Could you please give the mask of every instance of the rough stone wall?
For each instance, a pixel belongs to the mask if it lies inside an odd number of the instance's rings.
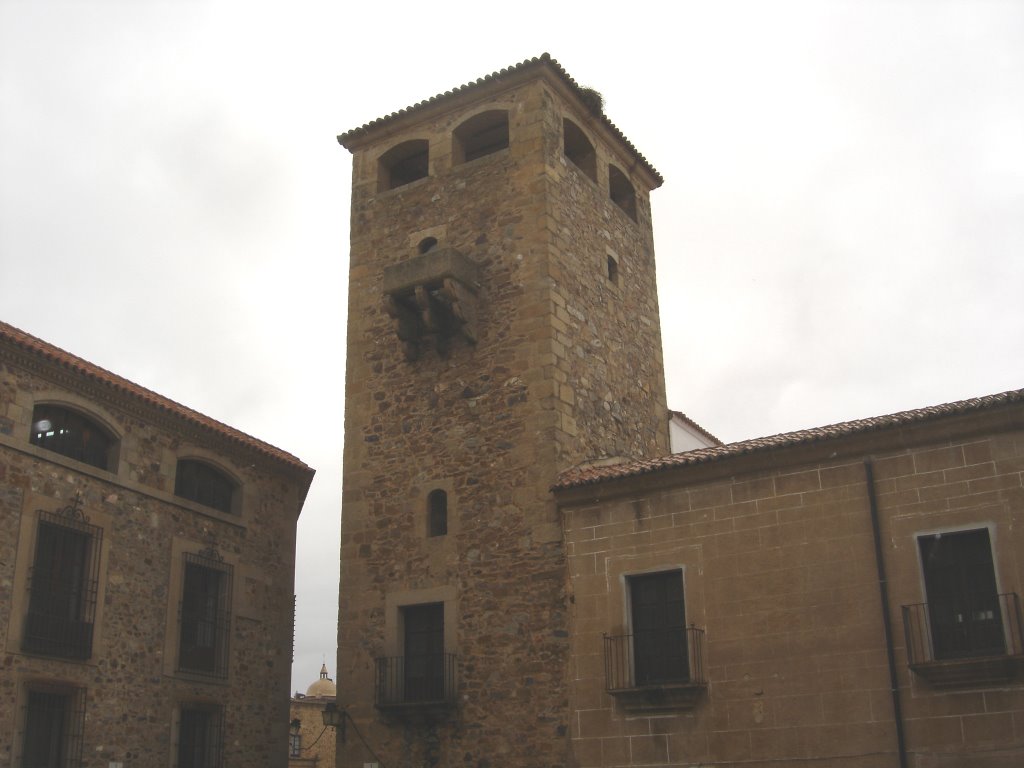
[[[139,405],[61,373],[50,377],[44,368],[31,371],[13,362],[0,362],[0,418],[11,426],[0,434],[0,766],[9,766],[20,748],[20,714],[26,684],[52,682],[84,690],[86,698],[83,767],[106,768],[110,762],[142,767],[170,765],[176,747],[173,726],[180,703],[204,702],[225,708],[225,765],[280,767],[286,765],[295,527],[301,493],[298,482],[263,459],[225,445],[214,438],[173,430],[162,417],[148,421]],[[27,529],[34,533],[36,510],[56,511],[79,495],[90,522],[103,528],[97,613],[92,657],[83,662],[26,654],[16,630],[28,605],[24,569],[31,564],[34,552],[18,549]],[[180,558],[171,552],[175,540],[203,547],[212,543],[234,568],[228,680],[215,681],[175,674],[165,648],[176,647],[177,605],[169,605],[173,594],[172,569]],[[120,461],[117,473],[91,468],[29,444],[32,402],[40,394],[74,403],[108,423],[120,436]],[[171,495],[177,454],[218,456],[218,460],[242,481],[242,514],[227,515]]]
[[[586,269],[602,280],[603,253],[594,257],[592,243],[604,235],[576,233],[577,242],[557,242],[555,216],[570,218],[569,202],[556,202],[569,172],[553,158],[561,156],[561,125],[549,86],[536,81],[391,135],[354,155],[338,668],[340,697],[374,749],[388,765],[419,766],[425,758],[424,726],[387,719],[373,708],[374,657],[399,652],[388,644],[396,631],[388,597],[455,593],[445,606],[445,622],[455,622],[452,649],[458,656],[458,705],[438,728],[440,765],[565,765],[568,755],[565,675],[568,651],[564,552],[559,521],[548,489],[560,469],[596,454],[598,441],[582,438],[573,424],[578,390],[586,428],[604,420],[603,434],[640,432],[617,441],[635,454],[667,442],[666,413],[649,404],[625,403],[621,415],[630,427],[615,422],[601,404],[608,391],[621,404],[620,390],[597,385],[600,375],[618,383],[628,379],[627,362],[598,353],[601,360],[585,387],[586,356],[604,327],[594,319],[586,332],[571,327],[566,307],[582,313],[596,292],[559,275],[562,271]],[[429,235],[479,264],[477,344],[456,341],[445,356],[428,349],[417,361],[407,361],[382,301],[383,269],[414,257],[418,242]],[[451,131],[474,113],[493,108],[509,108],[510,147],[460,166],[451,165]],[[378,155],[405,139],[430,140],[430,177],[378,194],[375,165]],[[432,539],[425,536],[425,497],[436,486],[449,491],[449,535]],[[340,764],[370,762],[369,753],[354,739],[339,748]],[[566,351],[574,332],[580,332],[590,346]],[[648,366],[660,374],[660,348]],[[660,426],[666,435],[661,443],[652,436]],[[622,222],[609,230],[622,238]]]
[[[647,458],[668,453],[667,412],[649,194],[641,179],[634,178],[637,218],[635,222],[609,198],[609,162],[624,170],[631,166],[612,145],[602,142],[596,131],[590,133],[597,157],[597,182],[593,181],[562,153],[562,117],[584,126],[593,121],[550,90],[544,94],[550,108],[545,113],[546,155],[550,176],[550,261],[548,272],[552,287],[555,370],[559,400],[557,404],[560,417],[559,454],[560,467],[599,457]],[[618,261],[618,275],[614,282],[608,278],[607,259],[610,254]]]
[[[942,690],[908,670],[900,606],[924,601],[916,536],[928,530],[992,526],[999,591],[1018,591],[1024,581],[1024,543],[1020,529],[1024,507],[1024,432],[976,434],[950,439],[940,433],[917,448],[903,449],[905,434],[881,438],[846,458],[825,459],[833,449],[795,458],[739,459],[721,468],[695,468],[673,480],[646,477],[620,489],[625,494],[600,503],[568,503],[564,508],[572,597],[571,727],[574,758],[579,766],[644,766],[742,765],[889,766],[896,764],[895,730],[863,459],[873,456],[897,667],[911,766],[1006,766],[1019,764],[1024,752],[1024,686],[1021,682]],[[605,689],[602,636],[628,632],[625,575],[683,568],[687,622],[705,630],[708,688],[694,709],[646,715],[627,712]]]

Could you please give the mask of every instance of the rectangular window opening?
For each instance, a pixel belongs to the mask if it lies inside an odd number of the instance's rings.
[[[443,603],[433,603],[402,608],[404,651],[404,665],[403,684],[405,702],[439,701],[445,699],[444,607]]]
[[[609,282],[617,285],[619,280],[619,266],[617,260],[609,254],[606,261],[607,267],[607,278]]]
[[[81,765],[85,710],[85,696],[83,690],[63,690],[30,688],[27,692],[24,708],[24,728],[22,742],[21,765],[27,768],[72,768]]]
[[[935,660],[1003,655],[1006,651],[1002,612],[996,582],[988,529],[979,529],[922,536],[918,540],[925,584],[929,622]]]
[[[202,556],[186,553],[184,557],[184,568],[182,594],[180,605],[180,636],[178,666],[179,671],[191,672],[222,678],[228,677],[228,643],[231,615],[232,566]]]
[[[635,684],[641,686],[689,681],[689,670],[682,571],[674,570],[665,572],[632,576],[628,578],[630,600],[634,674]]]
[[[221,768],[223,747],[223,711],[220,707],[201,705],[182,705],[180,712],[177,768]]]
[[[71,519],[60,513],[41,512],[38,524],[34,558],[30,574],[28,609],[21,648],[28,652],[64,658],[85,660],[91,658],[98,587],[102,529],[79,520]]]

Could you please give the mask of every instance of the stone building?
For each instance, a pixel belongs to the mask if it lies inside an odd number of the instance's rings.
[[[338,766],[693,766],[700,765],[939,766],[1019,764],[1024,736],[1017,598],[1024,457],[1020,392],[727,446],[681,414],[671,417],[665,402],[649,196],[662,179],[603,113],[599,95],[580,87],[546,54],[340,135],[353,157],[348,345],[337,696],[352,726],[338,744]],[[670,455],[670,422],[685,452]],[[964,603],[964,583],[985,600]]]
[[[335,765],[336,743],[335,735],[324,723],[322,713],[327,705],[336,702],[336,687],[324,663],[319,674],[319,678],[311,683],[304,694],[297,691],[291,700],[290,709],[289,754],[288,768],[303,768],[303,766],[315,766],[331,768]]]
[[[203,768],[237,765],[283,768],[286,763],[296,521],[314,472],[284,452],[145,389],[6,324],[0,323],[0,678],[0,766],[118,768],[164,766]]]
[[[569,740],[566,563],[560,519],[549,488],[558,471],[595,456],[653,457],[668,452],[668,433],[648,191],[660,185],[661,177],[601,112],[599,97],[582,89],[551,59],[542,57],[344,134],[338,140],[353,153],[352,209],[339,632],[339,700],[385,765],[566,765]],[[339,765],[360,765],[373,759],[361,739],[339,744]]]
[[[572,750],[576,766],[788,765],[867,766],[1020,766],[1024,760],[1024,661],[1019,591],[1024,581],[1024,389],[993,396],[613,466],[566,471],[555,486],[569,560]]]

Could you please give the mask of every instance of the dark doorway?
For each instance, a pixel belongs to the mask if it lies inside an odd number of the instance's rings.
[[[636,685],[640,686],[671,682],[686,682],[689,676],[682,575],[681,570],[629,577]]]
[[[444,699],[444,608],[442,603],[407,606],[403,609],[404,631],[404,680],[405,702],[439,701]]]
[[[920,555],[923,567],[935,660],[1005,654],[1005,642],[988,529],[981,529],[924,536],[919,538]]]

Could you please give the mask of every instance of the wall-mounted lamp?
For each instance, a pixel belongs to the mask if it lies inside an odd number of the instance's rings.
[[[337,731],[342,743],[346,743],[346,725],[347,711],[338,708],[334,702],[329,702],[322,712],[322,717],[324,725],[328,727],[334,727]]]

